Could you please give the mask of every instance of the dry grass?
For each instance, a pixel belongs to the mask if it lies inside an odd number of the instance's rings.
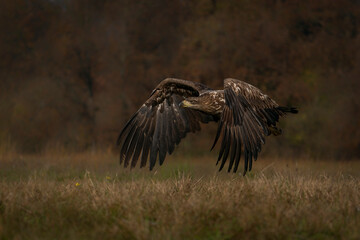
[[[0,180],[0,239],[360,239],[360,161],[338,162],[334,161],[284,160],[262,159],[255,163],[253,172],[244,177],[234,174],[218,173],[214,163],[215,159],[176,156],[166,161],[165,165],[154,172],[143,170],[123,170],[117,164],[116,156],[109,153],[94,153],[73,155],[62,154],[25,157],[11,155],[1,159]]]

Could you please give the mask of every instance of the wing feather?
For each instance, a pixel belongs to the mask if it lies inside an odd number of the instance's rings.
[[[237,80],[232,80],[226,79],[224,83],[224,92],[225,104],[220,121],[214,143],[215,146],[221,133],[223,135],[222,142],[220,149],[218,161],[222,158],[222,162],[219,171],[223,168],[230,152],[230,157],[228,171],[232,169],[236,173],[240,161],[242,144],[244,148],[244,175],[252,166],[252,160],[257,158],[262,146],[266,132],[266,122],[264,122],[263,116],[258,114],[252,103],[248,101],[249,97],[256,99],[248,90],[240,89],[244,86],[242,84],[238,84]]]
[[[273,100],[255,87],[245,82],[234,79],[224,79],[224,93],[225,105],[220,120],[214,143],[212,147],[213,148],[221,135],[223,136],[219,154],[218,163],[222,157],[220,171],[223,167],[227,158],[230,147],[231,149],[228,171],[233,168],[233,172],[237,171],[240,160],[242,148],[244,153],[244,169],[243,174],[245,175],[248,170],[251,171],[253,160],[256,160],[261,150],[262,146],[265,142],[265,136],[270,135],[269,127],[275,126],[281,116],[288,112],[297,113],[296,108],[281,107]]]
[[[228,172],[230,172],[234,162],[236,155],[237,151],[240,151],[241,149],[242,148],[238,149],[237,147],[238,145],[238,141],[239,141],[236,137],[236,128],[234,128],[232,132],[232,141],[231,152],[229,165],[228,170]]]
[[[130,159],[131,158],[134,151],[134,149],[138,140],[140,130],[141,129],[137,128],[134,131],[134,133],[131,140],[125,155],[125,160],[124,165],[125,167],[128,166]]]
[[[235,128],[235,136],[237,140],[237,151],[235,159],[235,165],[233,171],[235,173],[237,171],[239,163],[240,163],[242,147],[241,148],[241,143],[240,128],[241,127],[237,126]],[[231,171],[231,167],[229,165],[229,170],[227,171]]]
[[[226,146],[227,143],[228,145],[228,128],[227,126],[223,128],[226,130],[224,130],[223,139],[222,137],[222,142],[219,154],[218,159],[216,164],[218,164],[222,157]]]
[[[151,141],[149,137],[148,136],[144,136],[145,140],[144,141],[144,145],[142,149],[142,153],[141,160],[140,168],[141,168],[146,166],[147,158],[148,160],[149,150],[151,145]]]
[[[152,170],[155,165],[157,157],[159,150],[160,131],[161,127],[160,126],[162,122],[162,114],[160,114],[160,110],[158,108],[155,121],[155,131],[153,136],[152,143],[150,151],[150,160],[149,158],[150,166],[150,170]]]
[[[206,123],[215,119],[211,116],[204,113],[198,113],[190,109],[179,107],[180,103],[184,98],[198,96],[203,91],[211,90],[206,86],[199,83],[178,79],[165,79],[155,88],[150,97],[132,117],[122,130],[116,144],[121,145],[120,156],[120,164],[124,161],[124,167],[128,166],[131,159],[131,167],[135,167],[141,153],[141,158],[140,167],[144,167],[149,159],[149,167],[151,171],[156,164],[157,159],[159,159],[159,165],[163,164],[167,153],[170,154],[174,151],[175,146],[186,136],[188,132],[200,131],[200,122]]]
[[[136,146],[133,156],[131,164],[131,168],[135,167],[140,155],[142,148],[143,148],[144,140],[145,137],[143,133],[142,132],[139,136],[139,139]]]
[[[134,131],[135,127],[135,124],[132,124],[130,129],[122,146],[120,153],[120,165],[125,158],[127,151],[128,148],[131,140],[133,136],[135,129]]]
[[[223,157],[222,162],[220,166],[219,171],[221,171],[224,166],[229,154],[230,150],[230,148],[232,140],[232,132],[230,128],[228,126],[227,133],[227,141],[225,145]]]

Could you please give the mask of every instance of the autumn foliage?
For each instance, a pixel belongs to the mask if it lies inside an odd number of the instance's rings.
[[[8,1],[2,0],[0,10],[0,105],[0,144],[12,143],[19,152],[38,152],[50,147],[61,146],[70,150],[84,150],[95,147],[113,146],[118,133],[126,121],[146,99],[156,84],[166,77],[175,77],[202,82],[214,88],[221,88],[225,77],[232,77],[246,81],[257,86],[283,105],[291,105],[299,108],[300,113],[281,123],[284,128],[284,136],[270,140],[265,152],[307,155],[317,158],[327,156],[339,158],[360,157],[360,78],[360,18],[360,4],[356,1],[274,1],[216,0],[182,1],[77,0],[16,0]]]

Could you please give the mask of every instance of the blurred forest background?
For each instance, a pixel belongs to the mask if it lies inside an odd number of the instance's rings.
[[[3,149],[11,147],[22,153],[35,153],[59,146],[70,151],[81,151],[96,148],[114,147],[116,138],[123,125],[147,98],[154,87],[165,77],[174,77],[203,82],[213,88],[222,88],[224,78],[231,77],[246,81],[258,87],[276,100],[279,104],[297,106],[301,112],[281,122],[284,129],[283,136],[269,139],[265,152],[300,156],[342,158],[360,158],[360,152],[360,0],[319,0],[315,1],[255,0],[195,0],[191,1],[177,0],[132,1],[128,0],[1,0],[0,13],[0,145]],[[217,125],[213,125],[200,135],[186,138],[187,144],[200,144],[212,137]]]

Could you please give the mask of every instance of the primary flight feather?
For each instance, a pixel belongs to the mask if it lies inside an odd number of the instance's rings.
[[[200,123],[218,122],[218,128],[212,148],[215,146],[220,136],[223,136],[217,163],[220,163],[220,172],[229,158],[228,171],[237,172],[242,152],[244,156],[244,174],[252,169],[252,160],[256,160],[265,141],[265,137],[271,134],[276,135],[281,134],[281,130],[276,127],[279,118],[287,113],[297,113],[297,109],[292,107],[284,107],[280,106],[268,96],[262,93],[258,88],[239,80],[229,78],[224,80],[224,90],[214,90],[200,83],[180,79],[166,78],[153,91],[150,97],[131,118],[122,130],[116,143],[121,146],[120,155],[120,164],[124,163],[125,168],[130,164],[134,168],[140,158],[140,167],[144,167],[149,160],[150,171],[155,166],[157,159],[162,166],[166,153],[171,154],[187,133],[200,130]]]

